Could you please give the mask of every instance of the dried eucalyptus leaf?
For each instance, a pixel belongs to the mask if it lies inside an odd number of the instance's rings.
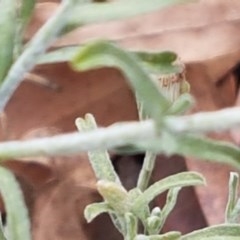
[[[11,172],[4,168],[0,166],[0,188],[1,194],[3,198],[5,207],[7,214],[7,236],[12,240],[17,240],[22,239],[27,240],[31,240],[30,227],[30,223],[27,208],[24,202],[24,198],[19,185],[14,176]]]
[[[238,224],[222,224],[224,225],[220,225],[206,228],[194,231],[181,237],[180,240],[238,240],[240,237],[240,225]]]

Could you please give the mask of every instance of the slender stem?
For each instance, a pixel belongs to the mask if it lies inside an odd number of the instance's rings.
[[[180,85],[182,81],[186,80],[179,77],[184,75],[177,75],[177,74],[172,76],[172,75],[168,76],[168,75],[161,77],[160,78],[154,77],[153,81],[157,81],[159,87],[165,96],[172,102],[174,102],[180,95],[181,94],[180,89]],[[138,180],[137,187],[143,191],[148,187],[152,173],[154,169],[155,163],[157,156],[158,155],[152,152],[148,151],[147,151],[145,155],[142,168],[140,172]],[[141,106],[142,104],[137,100],[138,109],[140,121],[146,119],[146,117]]]
[[[139,122],[132,122],[115,124],[107,128],[101,128],[85,133],[74,133],[54,136],[52,137],[22,141],[11,141],[0,143],[0,158],[12,158],[32,156],[57,156],[62,155],[66,156],[79,153],[85,151],[100,149],[111,149],[140,141],[147,141],[157,137],[156,128],[153,120],[146,120]],[[187,133],[202,133],[211,132],[216,129],[218,132],[230,129],[239,128],[240,124],[240,107],[235,107],[218,111],[194,114],[190,116],[168,117],[165,120],[165,125],[169,131],[177,135]],[[185,120],[188,124],[184,124]],[[203,122],[205,126],[201,126]]]
[[[147,151],[144,158],[143,166],[140,172],[138,180],[137,187],[143,191],[144,190],[147,188],[152,174],[153,169],[154,169],[156,157],[156,154],[153,153],[149,151]]]
[[[31,70],[36,64],[41,54],[43,54],[49,45],[59,36],[65,25],[67,21],[67,19],[71,13],[72,8],[76,0],[69,0],[67,1],[63,1],[56,13],[37,33],[31,41],[25,50],[20,56],[17,60],[12,66],[7,75],[0,89],[0,112],[3,111],[7,103],[16,89],[24,78],[24,74]]]

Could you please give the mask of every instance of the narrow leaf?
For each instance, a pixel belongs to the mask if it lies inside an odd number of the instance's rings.
[[[214,162],[229,164],[235,167],[240,168],[240,151],[239,147],[227,142],[222,141],[218,141],[204,137],[192,135],[186,135],[179,135],[178,136],[174,135],[173,137],[177,143],[176,146],[177,148],[175,152],[176,154],[180,154],[184,156],[189,156],[196,157],[200,159],[210,160]]]
[[[161,213],[161,225],[158,226],[158,232],[160,232],[167,218],[175,206],[176,204],[178,195],[181,189],[181,187],[174,187],[176,188],[171,188],[168,193],[167,196],[166,204],[164,206]]]
[[[46,53],[39,58],[38,64],[49,64],[63,62],[67,62],[71,60],[76,54],[77,50],[78,52],[80,48],[80,46],[71,46],[67,47],[64,47],[54,50],[51,51]]]
[[[130,85],[144,106],[144,110],[148,115],[156,120],[160,121],[164,112],[166,112],[170,105],[170,102],[162,95],[157,87],[145,71],[141,67],[138,63],[138,59],[131,54],[123,50],[112,44],[105,41],[99,41],[88,44],[80,49],[80,50],[73,59],[72,64],[74,69],[82,71],[100,67],[107,66],[116,67],[121,69],[125,75]]]
[[[177,56],[175,53],[168,51],[164,51],[166,52],[133,52],[134,55],[140,59],[143,66],[144,67],[150,72],[154,74],[166,74],[179,73],[183,71],[183,66],[180,64],[176,64],[175,61],[177,60]]]
[[[94,203],[87,206],[84,211],[84,216],[88,223],[90,222],[99,215],[106,212],[111,213],[113,212],[113,210],[109,205],[108,203],[102,202],[100,203]]]
[[[104,150],[97,150],[93,151],[89,151],[88,153],[89,159],[96,176],[98,179],[112,181],[120,184],[121,183],[119,178],[116,172],[115,171],[108,153]],[[88,114],[85,116],[85,120],[80,118],[76,119],[75,123],[79,131],[80,130],[87,131],[96,129],[97,125],[94,118],[92,114]]]
[[[4,234],[4,231],[2,222],[0,219],[0,240],[7,240]]]
[[[24,198],[19,185],[14,176],[11,172],[0,166],[0,190],[3,198],[6,211],[7,215],[7,229],[9,239],[14,240],[24,239],[25,240],[31,240],[30,229],[30,225],[28,213],[27,208],[24,202]]]
[[[20,15],[20,20],[23,26],[25,26],[28,22],[32,15],[36,1],[37,0],[21,0]]]
[[[143,193],[136,201],[137,204],[142,199],[144,199],[149,203],[156,197],[160,194],[169,189],[177,187],[186,187],[190,186],[203,185],[205,184],[205,180],[201,174],[194,172],[189,172],[191,171],[187,172],[184,172],[169,176],[153,184],[146,190]]]
[[[176,174],[163,179],[157,182],[152,185],[139,196],[133,203],[132,211],[143,221],[148,217],[145,211],[144,210],[144,206],[149,204],[153,199],[165,191],[172,188],[179,187],[183,187],[201,185],[205,184],[205,182],[204,178],[200,174],[193,172],[181,172],[183,173]]]
[[[238,173],[232,172],[230,174],[229,185],[229,189],[228,200],[225,213],[225,222],[228,223],[234,223],[234,220],[231,218],[233,217],[232,214],[233,211],[237,202],[238,196],[239,177]]]
[[[224,225],[220,225],[206,228],[200,230],[194,231],[181,237],[180,240],[239,240],[240,236],[240,225],[238,224],[222,224]]]
[[[141,234],[137,236],[135,240],[180,240],[181,238],[181,233],[176,231],[171,231],[173,232],[164,233],[166,234],[156,235],[149,235],[151,236],[141,235]]]
[[[207,161],[222,163],[231,165],[235,167],[240,168],[240,149],[235,145],[231,143],[223,141],[219,141],[208,138],[203,136],[199,136],[191,134],[177,134],[164,131],[163,130],[160,138],[142,142],[135,142],[135,145],[130,146],[126,146],[119,150],[123,152],[126,149],[131,152],[140,152],[148,150],[152,151],[156,153],[163,153],[167,155],[179,154],[183,156],[194,157],[200,160],[209,160]]]
[[[36,1],[34,0],[20,0],[20,4],[18,14],[18,25],[16,31],[14,49],[14,58],[16,59],[21,53],[23,49],[23,37],[25,29],[32,15]]]
[[[148,72],[160,74],[169,74],[182,72],[184,66],[173,63],[176,59],[177,55],[175,53],[171,52],[137,52],[129,50],[129,53],[132,53],[139,60],[139,64]],[[73,58],[76,54],[84,45],[80,45],[82,46],[74,46],[62,47],[58,49],[49,52],[40,57],[38,64],[50,64],[62,62],[67,62],[73,59]]]
[[[110,207],[116,211],[116,213],[122,214],[122,215],[126,213],[127,212],[129,208],[128,201],[128,195],[127,191],[123,188],[123,186],[116,183],[104,180],[100,180],[99,182],[98,180],[97,187],[98,191],[102,196],[107,203],[108,203]]]
[[[153,234],[158,234],[159,232],[159,227],[161,224],[161,220],[163,220],[159,217],[155,216],[150,216],[147,220],[146,224],[147,228],[147,230],[148,234],[152,235]]]
[[[127,212],[124,216],[125,217],[126,227],[126,235],[124,237],[125,240],[131,240],[135,239],[135,238],[137,234],[137,228],[138,226],[136,217],[131,213]]]
[[[168,114],[173,115],[179,115],[183,114],[192,107],[194,103],[194,99],[193,98],[190,94],[186,93],[185,94],[181,94],[173,103],[171,107],[169,108],[168,113]]]
[[[174,4],[179,3],[189,2],[189,0],[153,0],[149,1],[143,0],[132,0],[127,2],[125,1],[115,1],[107,3],[95,3],[76,6],[73,10],[72,14],[69,17],[68,24],[75,27],[80,26],[91,23],[98,22],[96,23],[113,20],[123,19],[141,14],[150,12],[155,11],[158,9],[166,7]]]
[[[238,223],[239,225],[240,221],[240,198],[239,198],[236,203],[231,215],[232,215],[231,218],[231,222],[229,223]]]
[[[8,71],[12,63],[13,59],[14,40],[17,27],[16,16],[16,0],[1,0],[0,3],[0,83],[2,82]]]

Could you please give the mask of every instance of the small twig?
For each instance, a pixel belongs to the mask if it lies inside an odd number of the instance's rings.
[[[56,83],[42,76],[38,75],[34,73],[26,73],[25,76],[25,80],[35,83],[39,85],[53,90],[56,91],[60,89],[60,86]]]

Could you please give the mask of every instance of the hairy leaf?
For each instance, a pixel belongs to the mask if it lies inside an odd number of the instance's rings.
[[[94,203],[87,206],[84,211],[84,216],[88,223],[90,222],[99,215],[106,212],[110,213],[114,211],[113,210],[109,205],[108,203],[102,202],[100,203]]]
[[[72,64],[74,69],[82,71],[100,67],[107,66],[116,67],[121,69],[125,75],[130,85],[133,89],[142,103],[144,107],[145,112],[151,117],[159,121],[162,117],[163,113],[166,112],[170,105],[170,102],[161,94],[159,90],[145,71],[141,67],[137,62],[137,58],[125,51],[112,44],[105,41],[99,41],[88,44],[80,49],[80,50],[73,59]]]
[[[238,224],[222,224],[224,225],[220,225],[206,228],[194,231],[181,237],[180,240],[238,240],[240,235],[240,225]]]
[[[27,208],[24,202],[24,198],[19,185],[16,180],[13,174],[9,171],[2,167],[0,167],[0,189],[4,202],[7,214],[7,236],[12,240],[20,240],[18,239],[31,240],[30,229],[30,225],[28,213]]]
[[[2,82],[8,71],[12,63],[13,59],[14,40],[17,27],[16,16],[16,0],[1,0],[0,3],[0,83]]]

